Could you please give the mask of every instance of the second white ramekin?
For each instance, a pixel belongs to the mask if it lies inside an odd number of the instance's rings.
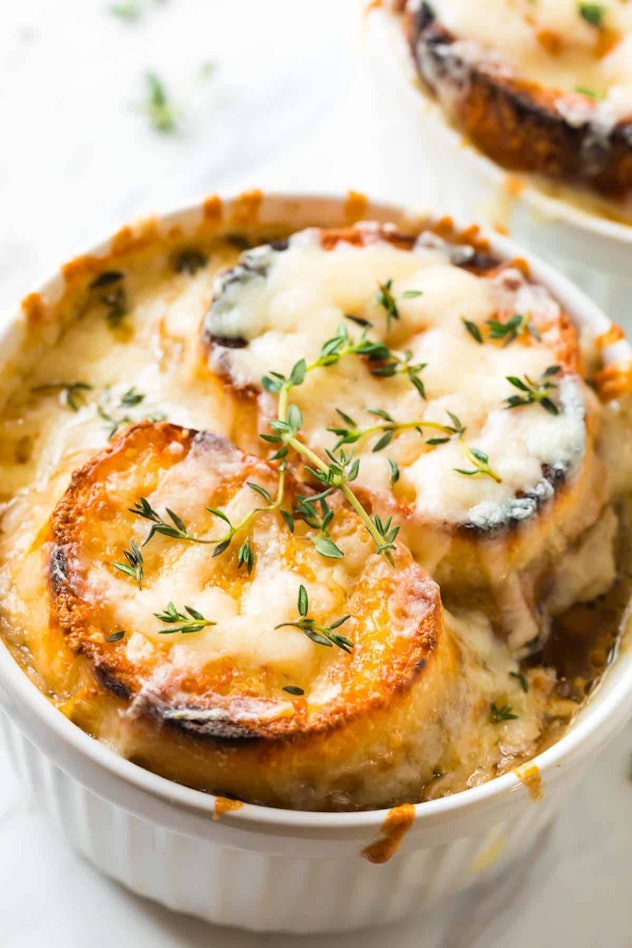
[[[424,90],[416,72],[397,16],[381,5],[367,11],[364,28],[367,100],[370,107],[368,131],[375,141],[373,153],[377,163],[377,188],[391,200],[410,202],[422,207],[440,207],[460,220],[473,220],[507,229],[514,239],[556,266],[583,288],[615,322],[623,323],[632,334],[632,225],[614,221],[542,190],[527,176],[515,177],[465,141],[464,137],[448,123],[436,102]]]
[[[414,822],[391,861],[376,866],[362,857],[362,850],[379,838],[388,810],[358,813],[306,813],[246,805],[215,820],[215,798],[168,781],[125,760],[72,724],[38,691],[0,642],[0,725],[15,764],[39,802],[63,828],[73,845],[102,871],[137,892],[167,906],[218,923],[261,931],[281,930],[299,933],[342,930],[385,923],[501,872],[536,842],[542,829],[560,809],[589,761],[632,714],[632,650],[625,641],[600,685],[562,739],[534,760],[543,784],[540,799],[512,772],[474,789],[416,806]],[[358,199],[271,195],[255,202],[238,199],[223,202],[217,230],[236,231],[246,206],[255,207],[262,223],[339,226],[361,217],[403,223],[409,216],[396,208],[364,204]],[[607,330],[610,322],[581,292],[543,264],[527,256],[535,277],[548,285],[577,323],[598,334]],[[199,205],[161,218],[160,227],[192,229],[203,213]],[[4,329],[0,351],[7,360],[24,339],[23,322],[18,319]],[[509,242],[493,236],[491,245],[502,256],[525,255]],[[58,275],[40,290],[44,298],[56,298],[62,283]],[[107,253],[105,244],[92,253]]]

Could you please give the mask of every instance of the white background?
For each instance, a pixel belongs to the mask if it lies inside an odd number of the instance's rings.
[[[352,187],[386,197],[403,186],[381,178],[365,123],[379,123],[379,115],[371,117],[366,87],[355,67],[360,54],[361,15],[354,0],[141,0],[142,18],[133,24],[119,19],[99,0],[0,0],[0,311],[10,313],[19,297],[35,287],[42,274],[131,218],[217,191],[230,192],[251,186],[344,190]],[[254,946],[356,948],[372,945],[466,948],[561,946],[628,948],[632,945],[632,780],[632,730],[629,726],[594,764],[560,819],[532,858],[482,896],[464,898],[385,930],[326,937],[258,936],[212,927],[145,902],[103,878],[76,856],[27,798],[0,749],[0,945],[12,948],[56,948],[130,946]],[[178,133],[163,136],[153,130],[141,110],[147,69],[160,73],[180,110]],[[200,74],[209,60],[217,67],[209,79]]]

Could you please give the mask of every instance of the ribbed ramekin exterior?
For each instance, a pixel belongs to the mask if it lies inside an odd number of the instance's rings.
[[[531,845],[567,796],[568,780],[557,786],[541,801],[526,802],[519,818],[489,826],[467,836],[451,839],[448,825],[445,843],[411,852],[396,853],[388,863],[374,866],[359,854],[352,858],[306,859],[247,852],[177,833],[137,817],[93,793],[53,764],[43,753],[34,747],[4,713],[0,713],[0,729],[16,768],[37,800],[60,826],[74,848],[107,875],[137,893],[178,911],[194,915],[217,924],[258,930],[300,933],[337,931],[388,923],[416,908],[422,908],[501,871]]]

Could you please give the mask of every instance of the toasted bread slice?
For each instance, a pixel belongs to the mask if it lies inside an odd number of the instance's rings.
[[[443,24],[435,4],[424,2],[404,16],[405,29],[419,75],[454,123],[463,130],[475,145],[505,168],[520,172],[534,172],[566,183],[583,185],[605,196],[619,200],[632,192],[632,102],[628,114],[614,119],[596,92],[579,84],[573,91],[548,86],[520,75],[503,58],[503,48],[479,47],[468,38],[456,35]],[[543,45],[549,43],[546,53],[554,65],[568,37],[554,37],[545,30],[536,34]],[[602,54],[600,42],[605,34],[595,26],[595,58]],[[480,17],[493,16],[493,12],[480,8]],[[517,20],[523,15],[515,11]]]
[[[321,533],[297,518],[292,531],[278,509],[266,509],[277,495],[279,472],[270,464],[240,451],[223,437],[163,423],[143,423],[127,429],[76,474],[53,514],[50,565],[51,635],[61,637],[92,666],[97,684],[91,710],[81,709],[98,731],[98,704],[110,695],[120,702],[130,732],[126,753],[152,769],[202,789],[279,806],[315,808],[380,806],[395,800],[415,798],[448,747],[466,697],[459,678],[459,653],[443,624],[439,589],[403,546],[396,549],[394,566],[373,552],[358,516],[347,506],[334,506],[328,537],[340,552],[324,557],[316,546]],[[299,495],[310,493],[287,475],[282,509],[293,511]],[[226,545],[225,537],[237,523],[251,517]],[[385,769],[386,779],[368,779]]]
[[[370,505],[397,518],[409,546],[450,595],[471,595],[472,587],[505,587],[508,572],[524,573],[529,605],[536,584],[562,550],[594,522],[605,503],[606,481],[594,448],[594,396],[582,381],[578,335],[568,316],[546,290],[531,279],[523,262],[497,260],[475,233],[457,234],[445,221],[418,234],[403,234],[390,227],[365,224],[339,231],[312,230],[297,234],[279,246],[266,245],[244,254],[239,265],[220,276],[203,329],[211,366],[238,400],[250,403],[264,435],[277,410],[278,388],[302,359],[312,368],[287,393],[304,415],[301,437],[322,456],[341,445],[361,460],[357,482]],[[535,622],[529,621],[523,639],[535,636]],[[506,625],[515,627],[515,607],[510,607]]]

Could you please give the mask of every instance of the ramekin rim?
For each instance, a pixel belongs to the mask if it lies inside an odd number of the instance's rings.
[[[217,797],[153,773],[128,760],[68,720],[43,694],[18,663],[4,640],[0,637],[0,698],[4,692],[25,703],[33,713],[55,736],[98,767],[120,780],[172,807],[192,813],[213,814]],[[611,724],[603,741],[632,713],[632,648],[625,648],[605,674],[609,677],[615,670],[621,680],[612,684],[602,700],[603,680],[579,710],[577,719],[553,745],[527,762],[528,766],[535,766],[543,777],[560,768],[578,753],[589,754],[591,750],[584,744],[591,736],[596,747],[604,722]],[[222,819],[236,827],[248,829],[257,824],[264,829],[327,830],[350,828],[359,830],[379,828],[392,807],[371,810],[336,812],[293,810],[243,803],[241,807],[225,815]],[[508,238],[481,227],[479,234],[504,258],[524,257],[535,276],[545,284],[573,315],[580,311],[585,322],[601,329],[611,322],[585,294],[554,268]],[[528,792],[514,770],[478,785],[445,797],[415,804],[414,829],[439,816],[465,812],[494,804],[498,800],[519,791]],[[328,202],[344,206],[347,195],[327,192],[285,192],[271,191],[262,193],[262,200],[299,203]],[[393,214],[396,218],[425,217],[436,220],[440,216],[424,209],[408,209],[394,202],[368,200],[368,220],[372,210]],[[197,212],[203,206],[204,197],[172,208],[154,216],[162,225]],[[107,252],[112,236],[93,244],[86,252],[92,254]],[[59,270],[38,284],[42,294],[59,281]],[[228,206],[239,197],[219,197]],[[10,322],[2,321],[0,332],[10,329]],[[5,709],[13,720],[11,709]]]

